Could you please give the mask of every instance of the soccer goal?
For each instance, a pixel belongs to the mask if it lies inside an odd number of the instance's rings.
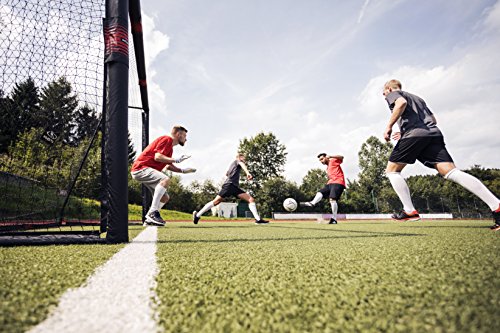
[[[92,242],[105,240],[112,243],[128,241],[128,158],[131,144],[140,149],[148,144],[148,118],[149,114],[140,7],[139,0],[87,0],[73,1],[27,0],[4,0],[0,6],[0,243],[20,237],[28,242],[39,240],[52,242]],[[140,96],[130,109],[129,96]],[[131,137],[139,137],[141,142],[131,142]],[[131,119],[138,119],[128,126],[129,113]],[[129,62],[129,50],[133,54],[133,61]]]

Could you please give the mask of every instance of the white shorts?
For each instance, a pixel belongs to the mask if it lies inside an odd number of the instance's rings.
[[[152,194],[154,194],[155,188],[161,180],[169,177],[161,172],[155,169],[148,167],[137,171],[131,172],[132,178],[137,181],[144,185],[150,190]]]

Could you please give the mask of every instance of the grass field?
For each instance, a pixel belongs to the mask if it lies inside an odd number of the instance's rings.
[[[158,317],[160,327],[166,332],[455,332],[500,332],[500,324],[495,312],[500,307],[500,234],[488,231],[489,221],[431,221],[407,223],[360,221],[341,223],[337,225],[323,225],[312,222],[276,222],[266,226],[257,226],[249,222],[209,222],[196,225],[189,223],[170,223],[159,231],[157,258],[160,270],[157,277]],[[35,247],[1,248],[0,287],[0,331],[20,332],[43,319],[64,289],[82,284],[95,268],[120,249],[122,245],[72,245]],[[138,233],[143,227],[132,227],[131,236]]]

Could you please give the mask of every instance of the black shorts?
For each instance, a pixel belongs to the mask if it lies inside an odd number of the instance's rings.
[[[332,184],[328,184],[323,188],[319,191],[323,196],[325,199],[328,195],[328,198],[336,200],[339,200],[345,188],[345,186],[341,184],[338,184],[334,183]]]
[[[233,196],[237,197],[239,195],[246,192],[242,190],[242,189],[235,185],[230,183],[226,184],[224,184],[218,194],[220,196],[223,198]]]
[[[429,168],[434,168],[436,163],[449,162],[453,162],[452,158],[446,149],[443,136],[436,136],[434,137],[412,137],[399,140],[393,150],[389,158],[389,162],[408,164],[413,164],[417,160]]]

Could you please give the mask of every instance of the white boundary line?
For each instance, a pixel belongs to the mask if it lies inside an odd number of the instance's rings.
[[[108,333],[117,332],[158,332],[159,329],[154,318],[154,303],[156,282],[155,278],[158,271],[156,256],[157,227],[148,227],[143,231],[129,244],[113,256],[110,260],[100,267],[96,271],[81,288],[67,290],[61,297],[58,306],[46,320],[33,328],[30,332],[65,332],[104,332]]]

